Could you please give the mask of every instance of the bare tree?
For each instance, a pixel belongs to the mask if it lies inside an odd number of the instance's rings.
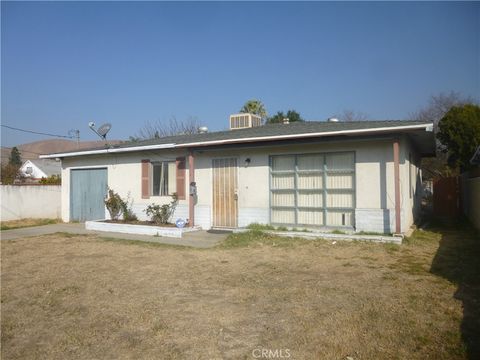
[[[429,100],[428,105],[413,113],[409,116],[411,120],[429,121],[434,123],[434,128],[437,129],[439,121],[443,118],[446,113],[454,106],[459,106],[464,105],[468,103],[476,103],[471,97],[464,98],[459,92],[452,91],[448,93],[440,93],[437,95],[432,95]]]
[[[134,137],[129,137],[133,141],[138,140],[142,140],[159,138],[169,136],[185,134],[193,134],[197,133],[200,126],[198,119],[194,117],[189,117],[182,121],[177,120],[176,117],[172,117],[167,121],[162,121],[158,120],[154,122],[146,122],[142,128],[138,132]]]
[[[364,121],[368,120],[368,118],[367,114],[361,112],[357,112],[352,110],[345,110],[340,114],[335,116],[340,120],[345,122],[360,121]]]

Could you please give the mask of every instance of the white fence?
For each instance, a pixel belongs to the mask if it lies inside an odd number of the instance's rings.
[[[24,186],[6,185],[0,185],[1,221],[16,220],[26,218],[61,218],[61,185],[28,185]]]

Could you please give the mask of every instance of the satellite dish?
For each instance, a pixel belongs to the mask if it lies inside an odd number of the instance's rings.
[[[102,125],[98,129],[95,129],[95,123],[93,122],[89,122],[88,126],[89,126],[91,130],[95,132],[97,135],[105,140],[106,138],[107,133],[108,133],[112,126],[110,123],[106,123]]]
[[[97,132],[101,137],[106,138],[107,133],[108,133],[112,126],[110,123],[105,123],[98,128]]]

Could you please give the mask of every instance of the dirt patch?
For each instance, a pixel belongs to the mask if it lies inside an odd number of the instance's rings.
[[[209,250],[171,248],[162,246],[106,241],[94,236],[68,236],[56,235],[2,242],[2,359],[38,358],[61,359],[111,358],[152,359],[251,359],[256,349],[287,350],[292,359],[344,359],[348,356],[358,359],[461,359],[466,357],[459,328],[462,317],[461,303],[453,298],[456,286],[447,280],[428,271],[438,247],[438,240],[395,248],[381,244],[341,243],[334,245],[325,241],[288,241],[267,237],[246,242],[242,233],[243,246],[234,246],[231,238],[225,246]]]

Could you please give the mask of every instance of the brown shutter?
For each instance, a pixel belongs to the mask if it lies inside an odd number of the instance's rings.
[[[141,193],[142,199],[148,199],[150,196],[150,160],[146,159],[141,161],[142,165],[141,166]]]
[[[183,200],[186,198],[185,195],[185,174],[186,164],[185,157],[180,157],[176,158],[176,186],[178,199]]]

